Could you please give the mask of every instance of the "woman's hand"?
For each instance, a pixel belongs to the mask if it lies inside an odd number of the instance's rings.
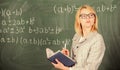
[[[65,55],[69,56],[69,50],[64,48],[63,48],[61,52]]]
[[[56,64],[52,62],[52,65],[56,68],[62,70],[69,70],[69,67],[64,66],[58,59],[56,59],[54,60],[58,63]]]

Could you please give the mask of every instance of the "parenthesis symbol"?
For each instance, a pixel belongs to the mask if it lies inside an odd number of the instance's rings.
[[[22,8],[20,8],[20,17],[22,14]]]
[[[72,14],[74,10],[74,5],[73,7],[72,5],[70,14]]]
[[[56,5],[54,5],[54,13],[57,14],[56,9]]]

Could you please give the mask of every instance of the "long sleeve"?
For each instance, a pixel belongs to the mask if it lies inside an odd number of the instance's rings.
[[[98,35],[95,40],[93,44],[91,46],[90,44],[89,52],[88,53],[84,52],[83,51],[84,55],[81,56],[79,55],[81,55],[80,52],[81,54],[80,50],[77,54],[78,57],[76,58],[77,64],[76,62],[75,66],[71,67],[71,70],[97,70],[101,63],[105,52],[105,45],[103,39],[101,35]],[[81,49],[85,51],[87,49],[85,48],[83,49]],[[84,57],[84,56],[86,57],[84,59],[80,57]],[[85,56],[86,55],[87,53],[87,56]]]

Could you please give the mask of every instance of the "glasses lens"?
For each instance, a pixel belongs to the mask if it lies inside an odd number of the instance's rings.
[[[90,18],[93,18],[95,15],[93,13],[89,13],[91,14],[88,14]]]
[[[82,14],[81,13],[80,18],[85,19],[87,17],[86,14]]]
[[[81,13],[80,18],[85,19],[88,17],[90,18],[94,18],[95,14],[94,16],[94,13],[89,13],[91,14],[82,14]]]

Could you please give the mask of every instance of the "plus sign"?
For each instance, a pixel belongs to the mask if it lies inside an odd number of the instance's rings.
[[[107,12],[109,9],[110,8],[107,8]]]

